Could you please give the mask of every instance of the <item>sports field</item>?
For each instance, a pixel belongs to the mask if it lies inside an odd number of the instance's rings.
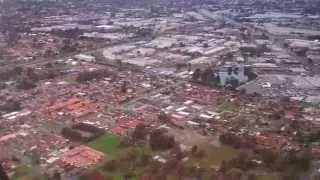
[[[108,156],[112,156],[113,155],[118,151],[120,150],[120,146],[123,139],[122,137],[116,135],[106,134],[88,143],[88,146],[97,150],[103,152]]]

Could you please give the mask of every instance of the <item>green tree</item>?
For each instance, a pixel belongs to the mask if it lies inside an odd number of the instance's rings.
[[[144,140],[149,132],[147,126],[144,124],[140,124],[137,126],[136,127],[132,134],[132,138],[136,140]]]
[[[169,117],[165,112],[161,111],[158,115],[158,120],[163,123],[168,123],[170,118]]]
[[[231,77],[230,82],[231,87],[234,91],[239,85],[239,80],[237,78]]]
[[[21,77],[18,81],[16,86],[18,89],[27,90],[32,89],[36,87],[36,83],[27,77],[26,76],[22,76],[24,77]]]
[[[195,82],[198,82],[200,77],[202,73],[200,69],[201,68],[197,68],[194,72],[192,76],[192,80]]]
[[[204,84],[208,85],[212,85],[212,84],[214,81],[214,73],[211,67],[208,67],[201,75],[201,82]]]
[[[254,174],[250,173],[248,176],[247,180],[258,180],[257,176]]]
[[[55,173],[54,171],[53,180],[61,180],[61,175],[57,170]]]
[[[107,161],[103,167],[106,171],[112,171],[116,170],[117,165],[116,167],[116,161],[114,160],[109,160],[111,161]]]

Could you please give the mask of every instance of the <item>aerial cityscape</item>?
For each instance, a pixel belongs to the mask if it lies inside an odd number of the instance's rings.
[[[0,180],[299,180],[320,180],[320,0],[81,0],[0,0]]]

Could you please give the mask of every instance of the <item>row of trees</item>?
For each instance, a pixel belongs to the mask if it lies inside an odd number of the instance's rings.
[[[213,69],[210,67],[203,71],[199,68],[197,68],[194,72],[192,76],[192,81],[195,82],[200,83],[211,86],[216,85],[220,85],[220,82],[221,80],[219,75],[215,75]]]
[[[4,69],[3,68],[0,72],[0,80],[4,81],[8,81],[13,80],[11,81],[16,81],[16,87],[19,89],[27,90],[36,87],[36,83],[41,80],[49,79],[53,79],[54,78],[60,73],[59,70],[58,70],[53,67],[49,67],[43,70],[26,67],[14,66],[16,67],[11,67]]]
[[[229,170],[234,168],[239,169],[242,171],[247,171],[254,168],[258,165],[255,160],[261,161],[262,164],[258,164],[263,166],[273,171],[280,172],[283,174],[284,179],[289,176],[289,179],[296,180],[294,179],[299,179],[300,174],[308,170],[312,159],[311,153],[310,149],[305,149],[301,151],[297,152],[288,152],[266,148],[260,147],[256,144],[254,137],[248,136],[238,136],[234,134],[230,133],[225,133],[220,136],[221,143],[237,148],[247,148],[254,149],[254,154],[241,153],[240,155],[228,162],[223,162],[221,168],[221,172],[226,172]]]
[[[101,79],[105,77],[110,77],[108,76],[114,75],[112,72],[106,69],[99,69],[97,70],[91,71],[87,71],[81,72],[77,75],[76,80],[77,82],[82,83],[93,80],[94,79]]]
[[[234,90],[240,85],[240,84],[239,80],[235,77],[239,72],[239,68],[235,67],[231,67],[227,68],[228,77],[226,78],[225,82],[221,82],[221,78],[218,71],[218,73],[215,73],[211,67],[207,67],[204,71],[199,68],[196,69],[193,73],[192,77],[192,81],[195,82],[210,86],[222,86],[222,85],[229,89]],[[251,68],[245,66],[244,71],[244,76],[248,76],[248,80],[252,80],[256,78],[257,76],[252,70]],[[225,84],[220,84],[223,83]]]
[[[13,80],[20,76],[22,74],[23,68],[19,66],[14,66],[16,67],[12,67],[1,69],[0,72],[0,80],[5,81]]]
[[[220,142],[227,145],[231,146],[235,148],[254,148],[256,144],[256,141],[254,137],[249,135],[243,135],[241,136],[228,132],[223,134],[219,137]]]
[[[192,81],[195,82],[210,86],[221,86],[221,79],[219,74],[215,74],[213,70],[209,67],[203,71],[200,69],[199,68],[195,70],[192,77]],[[231,72],[228,71],[229,74],[230,72],[230,77],[227,78],[225,84],[222,84],[226,87],[233,90],[237,88],[240,84],[238,79],[231,75],[233,71],[231,68]],[[238,73],[237,69],[235,72]]]
[[[17,82],[17,88],[20,89],[26,90],[31,89],[36,87],[36,83],[41,80],[49,79],[53,79],[54,78],[60,73],[59,70],[57,70],[53,68],[49,68],[42,70],[36,70],[32,68],[24,68],[21,75],[18,77]]]
[[[80,123],[75,125],[70,128],[68,127],[63,128],[61,132],[62,135],[67,138],[76,141],[80,141],[87,142],[96,138],[104,134],[104,130],[94,126],[88,124]],[[86,132],[90,133],[90,136],[85,136],[80,132]]]
[[[76,27],[76,28],[66,30],[56,29],[53,30],[52,33],[59,36],[67,38],[71,38],[73,39],[78,37],[83,33],[80,29]]]
[[[260,150],[255,150],[255,154],[241,153],[237,156],[229,161],[223,161],[220,168],[220,172],[225,175],[227,175],[232,171],[237,171],[238,177],[242,177],[245,172],[249,172],[250,170],[255,169],[261,166],[267,167],[270,171],[277,172],[281,175],[281,179],[286,180],[299,180],[302,173],[308,170],[310,163],[311,159],[310,152],[306,150],[299,153],[287,152],[277,152],[271,149],[258,149]],[[248,179],[255,179],[255,177],[249,174]]]
[[[11,46],[17,43],[17,42],[20,38],[19,31],[23,30],[23,25],[18,25],[22,20],[22,18],[17,15],[9,15],[1,14],[0,17],[0,32],[4,35],[4,39],[6,43],[10,46]]]
[[[175,141],[174,137],[170,134],[169,134],[167,129],[161,128],[159,129],[153,130],[150,135],[150,145],[153,150],[165,150],[174,147],[175,143]]]
[[[8,113],[21,110],[21,106],[20,102],[14,100],[10,100],[4,103],[5,104],[0,104],[0,113],[1,111],[7,113]]]
[[[146,140],[147,137],[150,132],[148,127],[144,124],[139,124],[135,129],[131,135],[132,139],[135,141]]]
[[[305,149],[299,152],[286,152],[278,151],[271,149],[261,148],[257,148],[253,151],[261,157],[266,167],[273,169],[272,170],[285,172],[292,171],[300,172],[300,173],[308,170],[309,169],[312,158],[310,149]]]

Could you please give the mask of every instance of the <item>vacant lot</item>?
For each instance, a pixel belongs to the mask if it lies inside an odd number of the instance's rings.
[[[169,131],[175,138],[176,140],[177,141],[183,144],[190,146],[197,145],[202,147],[203,146],[207,146],[212,143],[212,137],[209,138],[201,135],[195,131],[191,129],[186,129],[170,128]]]

